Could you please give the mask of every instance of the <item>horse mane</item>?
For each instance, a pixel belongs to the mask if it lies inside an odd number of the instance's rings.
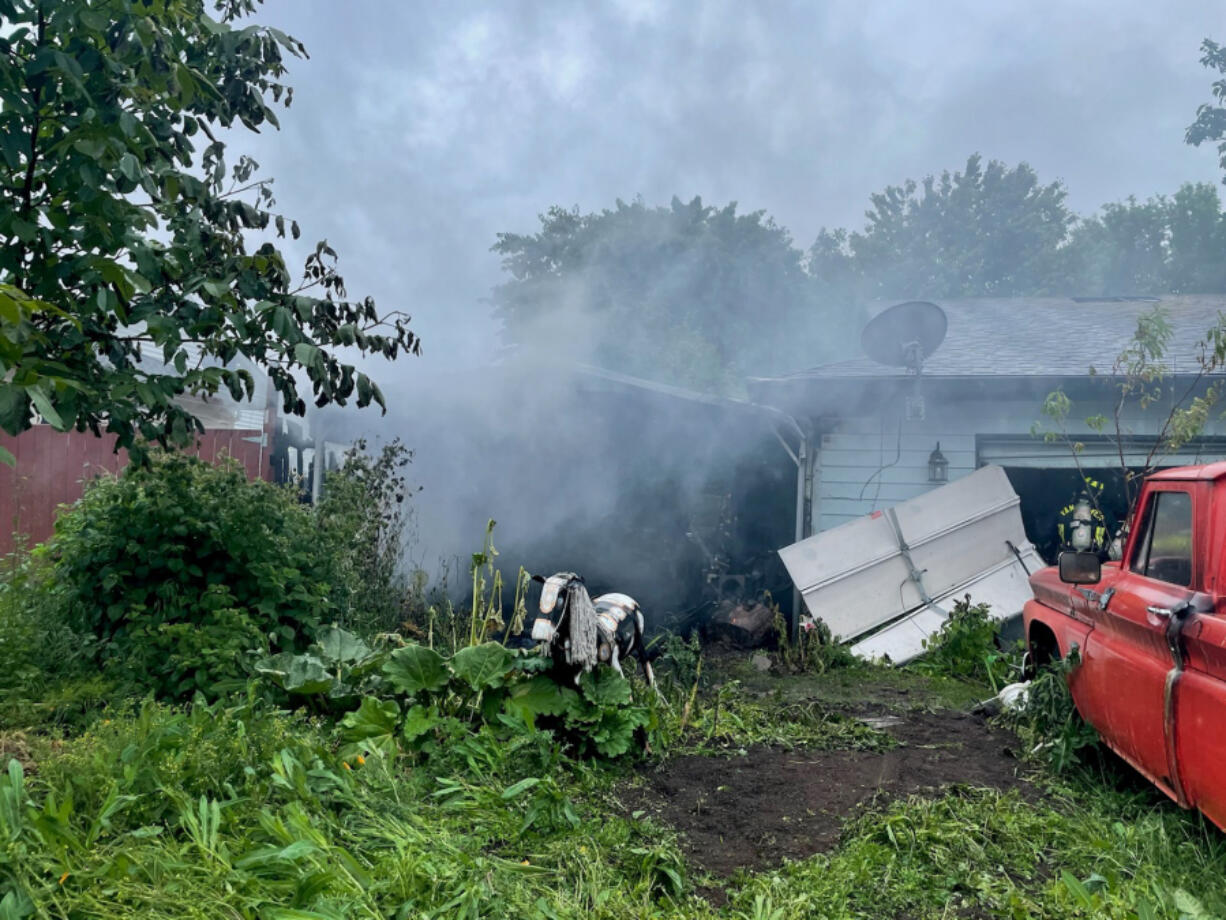
[[[598,662],[598,619],[595,607],[584,585],[577,581],[572,581],[568,588],[568,615],[570,644],[566,654],[568,664],[579,665],[585,670],[591,670]]]

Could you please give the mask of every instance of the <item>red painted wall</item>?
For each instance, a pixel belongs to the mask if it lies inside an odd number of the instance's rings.
[[[58,506],[79,500],[85,482],[104,472],[117,472],[129,461],[126,452],[114,453],[114,436],[95,437],[91,434],[57,432],[49,426],[39,425],[15,437],[0,433],[0,445],[16,456],[15,468],[0,464],[0,555],[12,552],[17,544],[17,534],[29,545],[43,541],[51,535]],[[250,478],[270,478],[269,450],[259,445],[261,430],[209,430],[199,437],[194,453],[211,462],[223,454],[240,460]]]

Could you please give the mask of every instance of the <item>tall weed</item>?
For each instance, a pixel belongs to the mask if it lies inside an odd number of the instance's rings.
[[[924,655],[911,665],[917,671],[932,675],[942,675],[984,684],[990,687],[994,693],[1006,684],[1017,679],[1021,672],[1021,651],[1020,644],[1011,649],[1001,649],[998,642],[999,624],[991,617],[989,604],[973,602],[968,594],[955,602],[951,613],[938,632],[924,640]]]
[[[1041,669],[1029,683],[1021,705],[1002,714],[1004,719],[1021,737],[1031,755],[1048,763],[1055,771],[1060,772],[1079,762],[1084,752],[1097,746],[1099,739],[1095,730],[1078,715],[1068,684],[1068,675],[1080,665],[1080,655],[1075,649],[1068,657],[1056,660]]]
[[[335,621],[348,630],[367,636],[398,630],[409,616],[413,586],[404,568],[405,532],[411,510],[406,500],[412,495],[405,472],[413,453],[396,438],[371,457],[364,440],[359,440],[345,455],[341,469],[327,473],[324,491],[314,513],[325,542],[336,550],[338,574],[332,587]]]

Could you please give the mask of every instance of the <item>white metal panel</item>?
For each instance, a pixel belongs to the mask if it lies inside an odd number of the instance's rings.
[[[1031,545],[1027,544],[1018,551],[1027,565],[1024,569],[1013,556],[967,583],[933,599],[940,610],[925,606],[861,639],[851,646],[852,653],[867,659],[887,658],[895,664],[906,663],[923,652],[923,641],[939,630],[947,618],[941,611],[952,610],[953,604],[969,593],[972,603],[988,603],[992,619],[1000,621],[1020,615],[1023,605],[1032,597],[1026,569],[1032,572],[1045,566]]]
[[[898,505],[889,512],[878,512],[823,532],[778,551],[811,614],[822,619],[840,640],[852,640],[918,609],[924,602],[889,517],[893,514],[929,597],[945,596],[1015,558],[1005,541],[1010,541],[1024,554],[1034,555],[1025,535],[1018,507],[1019,501],[1001,467],[990,466]]]

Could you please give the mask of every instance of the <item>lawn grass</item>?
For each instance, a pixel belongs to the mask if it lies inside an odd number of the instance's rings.
[[[379,753],[344,760],[332,725],[272,709],[255,697],[176,708],[149,702],[115,707],[65,738],[34,725],[20,736],[20,752],[0,784],[0,919],[32,917],[357,918],[419,917],[600,918],[985,917],[1066,917],[1169,918],[1225,916],[1226,838],[1194,814],[1181,811],[1108,755],[1093,755],[1060,776],[1040,773],[1042,789],[1032,794],[966,789],[869,805],[850,820],[836,850],[769,870],[715,880],[687,866],[674,831],[622,808],[616,791],[633,769],[632,762],[575,762],[547,734],[524,731],[509,738],[482,730],[433,761]],[[690,752],[722,756],[756,744],[842,749],[880,748],[888,740],[840,711],[840,707],[959,708],[987,694],[982,688],[905,671],[856,666],[814,675],[770,676],[752,670],[745,655],[708,672],[712,687],[696,695],[686,727],[658,757]],[[680,722],[686,698],[676,696],[669,717]],[[12,732],[6,750],[19,751]]]

